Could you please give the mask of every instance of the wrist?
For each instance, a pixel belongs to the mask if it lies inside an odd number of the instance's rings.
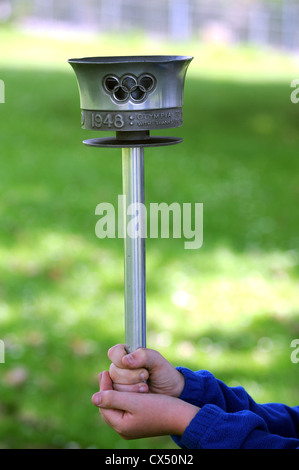
[[[185,386],[185,378],[183,374],[180,371],[176,370],[177,374],[177,383],[174,392],[173,396],[177,398],[179,398],[183,391]]]
[[[176,428],[176,435],[182,436],[192,420],[200,410],[200,408],[186,402],[180,400],[180,409],[178,414],[179,418]]]

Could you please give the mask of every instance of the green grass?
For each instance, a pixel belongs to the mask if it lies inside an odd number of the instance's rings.
[[[163,45],[132,37],[123,41],[122,53],[191,53],[196,55],[185,82],[184,128],[166,131],[170,135],[182,136],[185,143],[172,147],[146,150],[146,202],[204,202],[204,245],[199,251],[184,250],[183,240],[147,239],[147,278],[148,346],[159,350],[175,365],[208,369],[230,385],[241,384],[260,402],[279,401],[298,406],[298,364],[291,363],[291,340],[299,336],[299,296],[298,131],[299,107],[290,102],[290,81],[297,76],[293,59],[270,51],[266,53],[248,48],[223,49],[194,45]],[[124,341],[123,310],[123,249],[121,240],[97,240],[94,231],[97,218],[94,213],[97,204],[104,201],[116,203],[121,190],[121,158],[119,150],[103,151],[84,147],[80,141],[95,134],[81,130],[78,92],[74,75],[66,61],[70,56],[120,54],[118,41],[103,37],[93,42],[50,40],[2,30],[0,38],[5,46],[1,60],[0,77],[6,84],[6,103],[1,105],[0,144],[1,152],[0,209],[0,337],[6,344],[6,363],[0,365],[0,445],[4,448],[68,447],[125,448],[175,448],[169,437],[125,442],[101,421],[89,398],[97,389],[97,373],[110,366],[105,352],[113,344]],[[20,383],[10,374],[21,367]]]

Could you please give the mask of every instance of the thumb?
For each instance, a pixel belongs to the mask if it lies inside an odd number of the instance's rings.
[[[135,351],[122,357],[122,362],[124,366],[131,369],[146,368],[149,372],[163,364],[166,361],[160,353],[154,350],[144,348],[140,348]]]
[[[111,390],[103,390],[93,395],[92,400],[93,404],[101,409],[111,410],[133,413],[138,405],[136,402],[136,393],[132,392],[121,392],[109,389]],[[139,402],[143,400],[138,395],[138,397]]]
[[[101,402],[102,398],[102,396],[101,392],[106,391],[113,390],[113,385],[109,374],[106,370],[99,375],[100,388],[100,392],[95,393],[92,397],[92,402],[95,406],[99,406]]]

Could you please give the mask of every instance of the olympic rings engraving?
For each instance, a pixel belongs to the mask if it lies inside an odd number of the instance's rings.
[[[152,75],[148,73],[143,73],[137,77],[132,74],[126,74],[119,78],[118,76],[110,74],[104,77],[103,82],[103,87],[106,93],[108,93],[113,101],[119,104],[124,104],[130,100],[134,103],[141,103],[146,100],[149,94],[152,93],[156,86],[156,78]]]

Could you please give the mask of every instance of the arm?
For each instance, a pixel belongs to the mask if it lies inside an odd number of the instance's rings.
[[[225,412],[220,408],[214,405],[205,405],[195,416],[181,437],[173,436],[172,437],[176,444],[183,448],[192,449],[200,448],[209,449],[299,449],[299,439],[281,437],[281,436],[270,433],[263,419],[252,412],[247,410],[234,413],[229,413]]]
[[[235,413],[241,411],[250,411],[262,419],[270,433],[289,438],[297,438],[299,426],[299,407],[290,408],[282,404],[270,404],[260,405],[255,402],[242,387],[235,387],[231,388],[213,376],[210,372],[203,370],[196,372],[180,367],[176,369],[164,358],[157,351],[141,348],[128,356],[123,345],[117,345],[109,350],[108,355],[112,362],[110,372],[114,389],[120,391],[143,391],[178,397],[182,400],[195,406],[201,408],[205,405],[211,404],[228,413]],[[141,381],[147,379],[147,384]]]
[[[284,437],[293,438],[297,438],[299,430],[299,407],[292,408],[279,403],[257,404],[250,396],[243,387],[229,387],[224,383],[213,376],[210,372],[203,370],[196,372],[183,368],[176,368],[185,376],[185,386],[180,396],[181,399],[197,406],[202,407],[207,404],[211,404],[215,405],[225,412],[233,413],[245,410],[250,411],[263,419],[270,433],[277,434]]]
[[[175,433],[175,441],[180,447],[190,449],[253,449],[257,448],[264,449],[299,449],[299,439],[289,439],[269,433],[265,423],[261,418],[249,411],[242,411],[235,413],[227,413],[214,405],[206,405],[200,410],[194,406],[176,398],[165,395],[129,392],[118,392],[112,389],[112,382],[107,371],[101,373],[100,386],[100,393],[96,393],[93,397],[93,403],[98,406],[103,419],[125,439],[134,439]]]

